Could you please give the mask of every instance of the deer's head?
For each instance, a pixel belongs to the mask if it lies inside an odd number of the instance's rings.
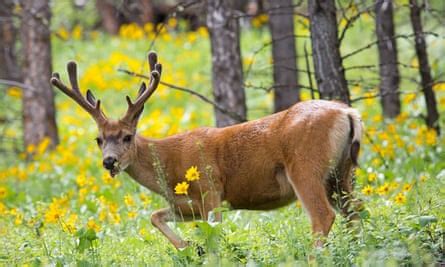
[[[136,147],[135,142],[135,136],[138,121],[144,108],[144,104],[156,89],[159,83],[162,69],[161,64],[157,63],[157,54],[151,51],[148,56],[148,60],[151,74],[148,89],[144,82],[141,84],[136,101],[133,103],[128,95],[126,97],[128,108],[126,113],[120,120],[111,120],[106,117],[100,106],[101,102],[95,98],[91,91],[87,89],[85,97],[81,94],[78,84],[77,77],[77,67],[76,63],[72,61],[67,64],[67,71],[71,85],[71,89],[61,81],[58,73],[54,73],[51,79],[51,83],[76,102],[94,118],[99,129],[99,133],[96,139],[98,145],[102,152],[103,160],[103,166],[110,171],[111,176],[114,176],[129,166],[134,151]]]

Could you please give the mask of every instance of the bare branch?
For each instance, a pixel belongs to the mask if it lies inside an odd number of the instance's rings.
[[[226,115],[230,116],[232,118],[241,122],[245,122],[248,119],[242,116],[237,113],[227,110],[216,103],[205,96],[191,89],[186,88],[175,85],[161,81],[160,80],[160,84],[161,84],[175,90],[181,91],[195,96],[199,98],[205,102],[212,105],[218,110]],[[119,68],[118,71],[125,73],[132,76],[141,78],[150,80],[150,77],[142,74],[137,73],[124,69]]]
[[[356,50],[347,54],[342,57],[343,60],[370,48],[375,45],[377,45],[379,41],[377,40],[376,40],[363,47]],[[402,34],[396,35],[392,37],[387,38],[381,41],[383,41],[398,38],[408,39],[412,37],[416,37],[414,33],[411,34]],[[432,35],[436,37],[440,36],[436,33],[432,32],[423,32],[423,34],[424,34]]]
[[[9,86],[13,86],[28,90],[34,92],[36,91],[36,89],[26,84],[19,82],[11,80],[1,79],[0,80],[0,84],[4,84]]]
[[[370,7],[367,7],[363,10],[359,12],[353,16],[349,18],[346,17],[346,16],[343,11],[343,17],[346,21],[346,24],[342,30],[339,36],[339,44],[341,44],[346,34],[347,30],[351,27],[352,27],[353,23],[360,18],[360,16],[364,14],[364,13],[368,13],[371,10],[372,6],[368,6]]]
[[[245,76],[245,80],[247,80],[252,68],[255,58],[261,51],[269,46],[274,42],[289,38],[289,37],[300,38],[308,38],[311,36],[303,35],[298,35],[293,34],[289,35],[286,35],[279,38],[274,39],[270,41],[263,43],[264,44],[253,52],[252,59],[247,68],[244,74]]]

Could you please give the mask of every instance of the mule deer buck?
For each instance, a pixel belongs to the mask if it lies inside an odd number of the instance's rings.
[[[330,230],[335,217],[334,208],[338,208],[344,216],[357,217],[353,212],[352,187],[352,170],[357,161],[362,131],[362,124],[358,112],[341,103],[321,100],[301,102],[284,111],[256,120],[223,128],[201,128],[162,139],[145,138],[137,134],[137,125],[146,101],[154,92],[159,84],[162,69],[155,53],[151,52],[148,57],[151,73],[148,87],[142,82],[137,98],[133,103],[127,95],[128,108],[126,114],[119,120],[108,119],[100,108],[100,100],[96,100],[89,89],[83,98],[78,85],[76,63],[70,61],[67,66],[71,88],[62,83],[56,72],[51,79],[52,84],[74,100],[93,117],[97,124],[99,131],[97,142],[103,154],[103,165],[113,177],[121,171],[125,171],[140,184],[165,197],[171,203],[170,207],[156,211],[151,215],[151,221],[171,242],[177,248],[185,248],[188,244],[173,232],[166,222],[178,219],[190,220],[194,218],[208,219],[209,212],[220,206],[223,201],[227,201],[233,209],[266,210],[281,207],[299,199],[309,215],[314,234],[326,236]],[[191,165],[203,170],[210,167],[212,173],[190,184],[187,196],[173,194],[173,187],[184,180],[184,173]],[[159,179],[159,167],[162,171],[165,189]],[[215,212],[215,220],[221,220],[221,213]],[[316,245],[322,245],[322,239],[317,239]],[[206,201],[201,201],[204,193]]]

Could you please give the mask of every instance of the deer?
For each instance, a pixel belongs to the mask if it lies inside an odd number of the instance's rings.
[[[178,249],[186,248],[191,243],[182,239],[168,226],[167,222],[179,220],[188,221],[200,219],[207,220],[211,217],[216,221],[222,221],[222,213],[212,211],[227,202],[231,209],[254,210],[269,210],[278,208],[300,200],[309,218],[317,247],[322,246],[332,226],[338,211],[349,220],[358,220],[359,201],[353,197],[353,171],[357,163],[363,129],[363,125],[358,111],[340,102],[324,100],[311,100],[297,103],[288,109],[259,119],[221,128],[205,127],[199,128],[160,139],[147,138],[137,134],[137,126],[146,102],[155,91],[161,80],[162,67],[155,52],[149,52],[148,57],[150,72],[148,86],[142,81],[135,101],[126,95],[128,107],[124,116],[117,120],[108,119],[101,108],[101,101],[96,99],[89,89],[82,96],[77,79],[77,64],[73,61],[68,62],[67,69],[71,88],[62,82],[58,73],[52,74],[51,83],[79,105],[92,116],[98,127],[97,144],[102,152],[103,166],[113,177],[124,171],[141,185],[169,200],[169,207],[154,211],[151,216],[151,223]],[[174,194],[174,186],[184,181],[184,173],[192,166],[197,166],[198,170],[211,169],[211,175],[203,175],[198,181],[194,181],[183,195]]]

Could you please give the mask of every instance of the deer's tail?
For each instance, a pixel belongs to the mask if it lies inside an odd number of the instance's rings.
[[[350,149],[349,154],[352,162],[356,167],[358,164],[358,157],[363,131],[363,126],[359,113],[354,109],[348,109],[347,112],[348,117],[350,124]]]

